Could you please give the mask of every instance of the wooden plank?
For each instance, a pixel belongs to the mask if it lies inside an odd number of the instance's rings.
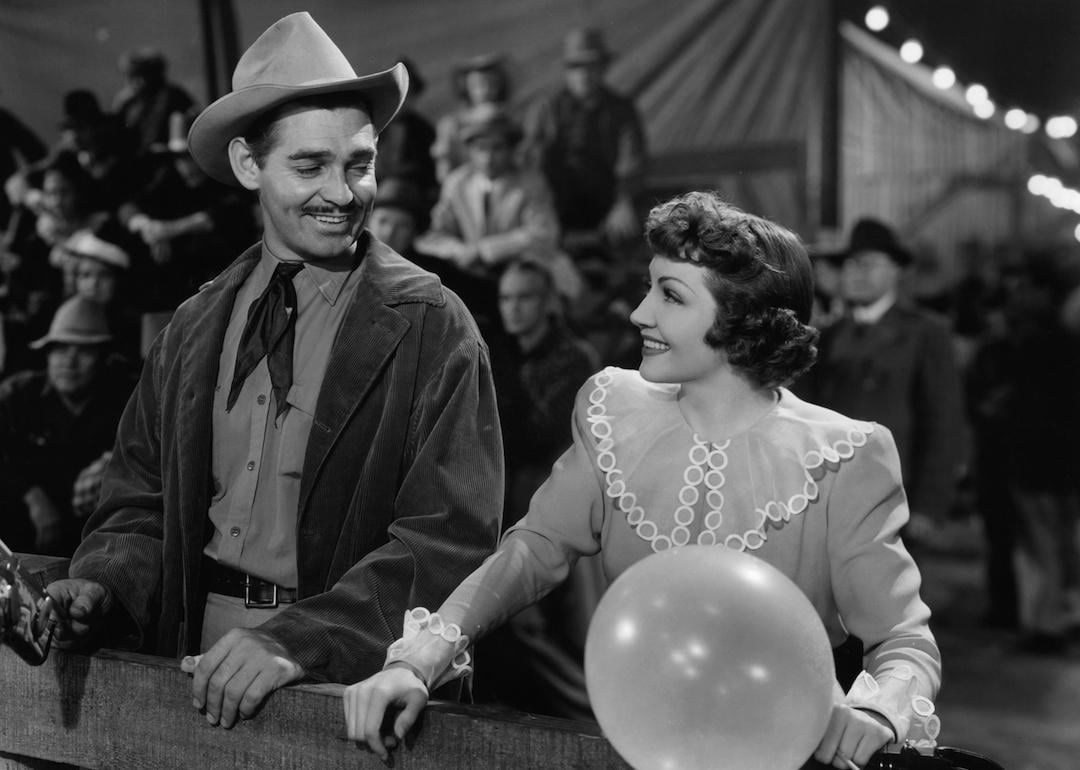
[[[273,767],[308,768],[382,768],[381,760],[346,739],[340,685],[299,685],[276,692],[257,716],[228,730],[209,726],[191,704],[190,679],[174,660],[107,650],[89,656],[53,650],[45,664],[32,668],[5,647],[0,650],[0,681],[4,685],[0,713],[0,768],[44,767],[28,757],[90,768],[200,768]],[[628,768],[594,725],[478,707],[436,702],[428,709],[409,747],[394,752],[394,766],[406,770],[485,768]]]

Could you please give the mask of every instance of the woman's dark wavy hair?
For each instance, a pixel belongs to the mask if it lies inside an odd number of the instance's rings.
[[[745,212],[723,201],[716,192],[689,192],[652,208],[645,223],[646,238],[655,255],[706,267],[706,283],[718,305],[716,319],[704,338],[707,344],[726,353],[729,361],[759,387],[774,388],[792,382],[811,367],[817,356],[817,330],[808,325],[813,301],[813,271],[805,248],[795,234],[774,223]]]

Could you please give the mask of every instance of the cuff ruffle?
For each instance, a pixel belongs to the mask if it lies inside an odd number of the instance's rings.
[[[388,647],[384,668],[395,662],[402,662],[416,670],[431,692],[449,682],[472,673],[471,657],[468,651],[469,637],[463,633],[459,625],[445,622],[438,613],[432,613],[423,607],[405,611],[403,636]]]
[[[932,754],[940,731],[940,719],[934,712],[934,706],[931,700],[916,693],[917,683],[914,673],[910,667],[902,665],[880,673],[880,681],[864,671],[859,674],[845,698],[845,703],[851,707],[873,711],[883,716],[891,724],[896,735],[896,744],[914,748],[921,753]]]

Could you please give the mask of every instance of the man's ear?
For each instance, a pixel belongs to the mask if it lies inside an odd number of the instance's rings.
[[[260,169],[246,141],[241,137],[233,137],[228,146],[229,159],[234,175],[242,186],[249,190],[259,190],[259,183]]]

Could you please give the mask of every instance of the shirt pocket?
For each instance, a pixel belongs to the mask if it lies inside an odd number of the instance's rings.
[[[287,395],[288,410],[283,417],[280,429],[281,441],[278,466],[280,475],[295,478],[301,478],[309,436],[314,422],[314,415],[319,393],[318,388],[302,384],[293,384]]]

